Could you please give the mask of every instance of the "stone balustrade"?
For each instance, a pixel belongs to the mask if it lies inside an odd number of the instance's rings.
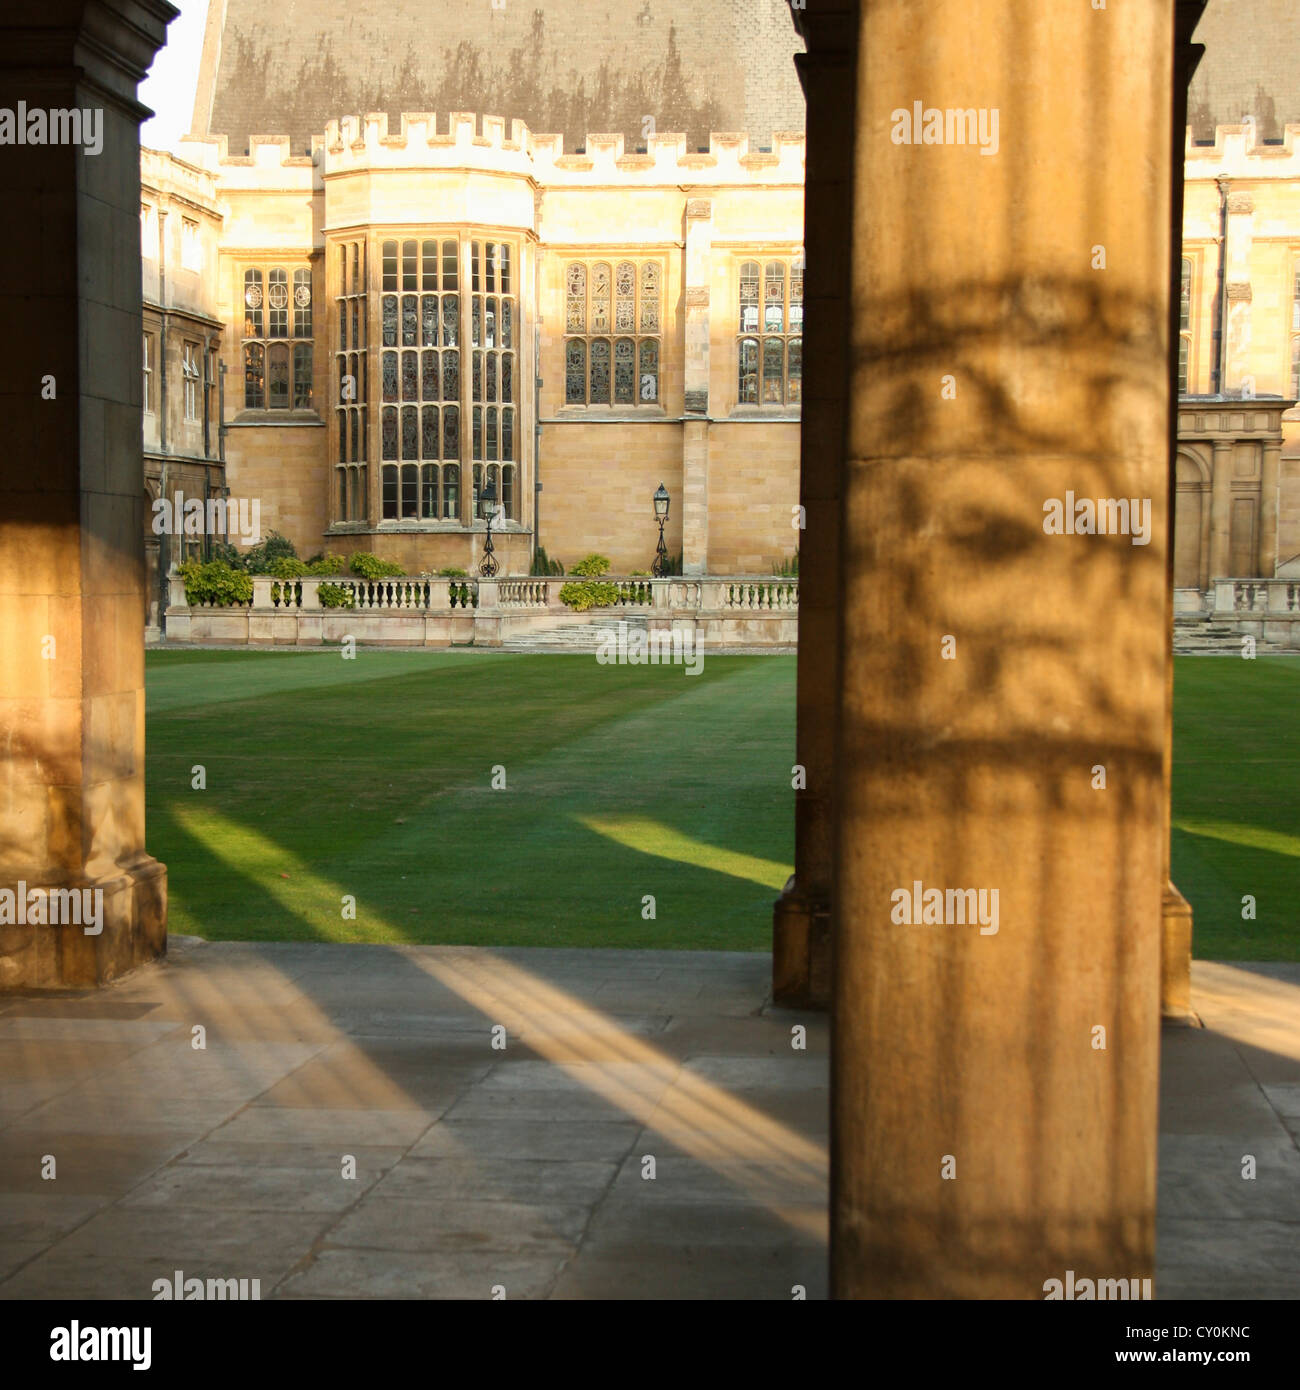
[[[608,577],[599,581],[617,587],[613,604],[579,613],[562,603],[560,593],[566,584],[583,583],[582,576],[467,578],[401,576],[372,580],[346,575],[278,579],[268,575],[252,576],[252,602],[223,605],[188,602],[181,574],[174,567],[169,575],[170,602],[166,614],[167,642],[291,645],[311,645],[338,642],[349,636],[362,643],[412,645],[494,645],[560,625],[592,623],[615,613],[645,615],[651,628],[691,629],[698,638],[717,646],[793,646],[797,639],[799,580],[791,577]],[[348,606],[323,606],[319,592],[323,584],[350,596]]]

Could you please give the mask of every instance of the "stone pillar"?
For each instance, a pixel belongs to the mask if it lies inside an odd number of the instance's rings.
[[[832,1290],[838,1297],[1043,1298],[1047,1282],[1072,1270],[1090,1277],[1149,1278],[1153,1272],[1163,853],[1170,156],[1172,26],[1169,0],[1136,0],[1104,10],[1023,0],[874,0],[862,7],[857,88],[850,421],[843,508],[836,863],[833,884]],[[1047,534],[1045,505],[1075,497],[1151,499],[1151,543],[1135,547],[1125,535]],[[950,139],[956,128],[923,112],[952,107],[984,112],[980,147]],[[917,892],[938,890],[947,925],[926,918],[908,923]],[[968,888],[987,920],[969,925]]]
[[[1262,448],[1258,563],[1258,574],[1264,578],[1273,578],[1277,567],[1278,482],[1281,446],[1281,439],[1263,441]]]
[[[6,145],[1,153],[6,190],[22,210],[0,219],[0,293],[6,323],[4,384],[8,447],[0,454],[0,798],[0,889],[90,890],[77,901],[99,919],[93,925],[0,925],[0,987],[28,989],[96,985],[165,950],[166,869],[146,853],[144,835],[144,576],[142,495],[139,121],[147,114],[135,94],[176,10],[160,0],[54,0],[42,8],[10,7],[0,20],[0,108],[38,110],[88,112],[79,143]],[[64,896],[59,913],[71,917],[71,902]]]
[[[712,205],[708,199],[689,199],[685,210],[685,326],[684,415],[681,513],[684,575],[705,575],[708,571],[708,527],[710,312]]]
[[[1172,633],[1174,625],[1174,562],[1176,522],[1179,407],[1178,400],[1184,183],[1183,173],[1187,111],[1187,89],[1204,50],[1190,41],[1205,7],[1205,0],[1176,0],[1174,23],[1175,36],[1170,147],[1171,176],[1168,323],[1169,346],[1167,439],[1168,449],[1166,559],[1166,631]],[[1161,1016],[1186,1021],[1191,1015],[1192,908],[1171,880],[1171,817],[1174,671],[1172,641],[1165,647],[1165,710],[1162,767],[1162,838],[1164,891],[1162,898]]]
[[[1210,506],[1211,510],[1210,533],[1210,575],[1211,581],[1229,576],[1229,565],[1231,526],[1233,453],[1233,439],[1215,439],[1212,444],[1212,468]]]
[[[845,116],[854,109],[858,0],[832,0],[815,8],[793,11],[808,48],[796,61],[807,102],[807,160],[805,182],[805,310],[800,499],[806,528],[800,539],[800,586],[796,762],[804,783],[795,793],[795,873],[774,907],[773,993],[776,1004],[826,1009],[830,1000],[829,909],[832,871],[835,716],[838,669],[840,479],[843,470],[849,327],[848,264],[852,225],[853,140]]]

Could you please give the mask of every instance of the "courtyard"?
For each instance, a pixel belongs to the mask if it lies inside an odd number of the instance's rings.
[[[149,1299],[185,1280],[247,1280],[261,1298],[821,1298],[827,1296],[828,1017],[771,1003],[770,904],[791,868],[794,660],[782,656],[710,657],[699,680],[671,667],[607,668],[586,657],[362,651],[350,662],[336,652],[155,651],[149,655],[149,832],[170,872],[169,955],[103,990],[1,1000],[0,1297]],[[1296,842],[1284,795],[1296,777],[1297,661],[1184,658],[1177,663],[1174,874],[1195,903],[1198,958],[1192,970],[1197,1027],[1166,1025],[1162,1045],[1157,1297],[1300,1297],[1300,986],[1294,892]],[[1240,921],[1241,895],[1257,898],[1257,917]],[[1252,775],[1222,776],[1229,757]]]
[[[363,650],[351,661],[335,651],[152,651],[148,657],[148,807],[150,839],[170,873],[170,928],[207,939],[769,951],[773,900],[793,870],[794,656],[708,656],[698,679],[676,666],[600,666],[589,656]],[[1176,659],[1172,877],[1193,905],[1198,958],[1239,961],[1300,960],[1300,850],[1292,794],[1300,774],[1300,658]],[[1255,917],[1242,919],[1245,896],[1255,899]],[[343,898],[355,898],[355,917],[344,917]]]

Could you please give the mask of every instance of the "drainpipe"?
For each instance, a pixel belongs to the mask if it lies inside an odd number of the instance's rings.
[[[159,420],[160,440],[160,453],[168,453],[167,433],[168,409],[167,333],[168,319],[166,276],[166,246],[165,225],[167,214],[160,201],[158,212],[158,250],[160,329],[159,366],[160,388]]]
[[[532,558],[535,562],[540,540],[540,497],[542,490],[542,483],[540,477],[540,446],[542,431],[540,416],[540,392],[542,385],[542,379],[537,369],[540,364],[540,325],[534,331],[534,357],[535,369],[534,392],[534,505]],[[530,564],[530,570],[534,568],[534,564]]]
[[[1226,329],[1227,302],[1226,293],[1226,266],[1228,223],[1228,202],[1230,183],[1226,177],[1220,177],[1215,180],[1220,194],[1220,222],[1216,293],[1216,319],[1213,392],[1217,395],[1223,394],[1226,371],[1227,346]]]

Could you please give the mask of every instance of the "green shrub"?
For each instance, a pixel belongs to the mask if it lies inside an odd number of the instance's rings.
[[[232,544],[221,540],[213,540],[211,558],[216,561],[225,562],[231,569],[247,571],[247,557]]]
[[[263,574],[274,573],[271,567],[275,560],[284,558],[297,559],[296,550],[292,541],[276,531],[271,531],[263,542],[251,548],[244,557],[243,568],[250,574]]]
[[[179,565],[178,570],[184,582],[187,604],[193,605],[211,603],[216,606],[232,606],[250,602],[253,595],[252,577],[244,571],[233,568],[223,560],[204,562],[190,560]]]
[[[265,572],[278,579],[296,579],[308,573],[308,566],[301,560],[295,557],[286,555],[277,555],[268,562]]]
[[[797,577],[799,573],[799,551],[797,546],[792,556],[778,563],[773,572],[777,577]]]
[[[352,608],[356,605],[353,591],[346,586],[330,583],[321,583],[317,590],[320,602],[322,608]]]
[[[467,572],[465,569],[457,567],[447,567],[437,571],[437,577],[446,578],[467,578]]]
[[[652,577],[651,571],[635,570],[629,571],[629,577],[634,578]]]
[[[596,578],[609,573],[611,566],[611,561],[606,557],[593,552],[571,567],[570,574]]]
[[[327,556],[319,555],[314,557],[306,563],[305,573],[312,576],[328,576],[337,574],[343,571],[345,564],[345,559],[340,555],[335,554]]]
[[[613,583],[588,580],[580,583],[567,583],[560,588],[560,599],[565,605],[579,612],[600,607],[608,607],[616,604],[619,598],[619,586]]]
[[[368,580],[373,580],[404,575],[404,568],[390,561],[384,560],[367,552],[354,552],[349,561],[349,568],[352,573]]]
[[[547,555],[545,548],[539,545],[534,556],[530,570],[530,575],[536,577],[562,577],[565,572],[563,564],[557,560],[551,560]]]

